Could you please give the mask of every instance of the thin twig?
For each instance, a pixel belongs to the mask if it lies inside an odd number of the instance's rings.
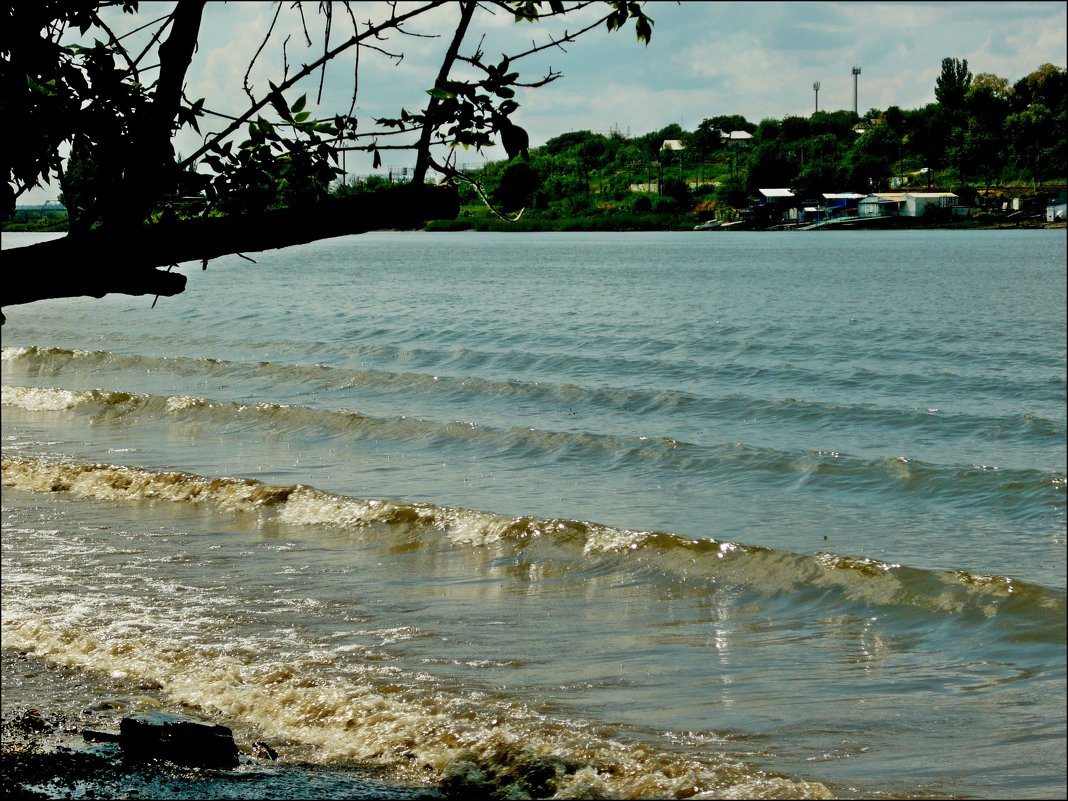
[[[462,173],[447,163],[443,165],[431,159],[431,165],[434,169],[448,178],[463,181],[472,187],[490,211],[501,220],[512,223],[519,221],[525,211],[525,207],[519,210],[514,217],[510,217],[497,209],[485,193],[480,183]]]
[[[287,79],[278,87],[280,91],[284,91],[317,69],[320,64],[333,58],[338,54],[369,37],[375,36],[382,31],[395,27],[398,23],[426,12],[443,4],[447,0],[429,0],[431,1],[414,9],[401,16],[393,18],[387,22],[371,28],[363,34],[357,34],[338,46],[322,57],[305,66],[293,76]],[[213,140],[205,143],[190,156],[183,160],[180,166],[187,167],[215,146],[215,144],[231,134],[268,104],[269,97],[256,102]]]
[[[332,5],[330,1],[320,2],[320,10],[325,13],[326,19],[324,35],[324,42],[323,49],[325,55],[329,50],[329,43],[332,26]],[[326,62],[324,61],[320,70],[320,78],[317,96],[317,104],[321,104],[322,98],[323,85],[325,80]]]
[[[256,102],[249,84],[249,78],[252,70],[260,54],[266,46],[273,33],[274,28],[278,20],[282,6],[281,1],[277,5],[275,15],[263,40],[257,49],[249,63],[243,79],[243,88],[252,103]]]

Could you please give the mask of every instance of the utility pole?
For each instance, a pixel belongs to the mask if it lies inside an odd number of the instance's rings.
[[[821,82],[817,81],[813,83],[813,87],[815,94],[815,113],[818,113],[819,108],[818,105],[818,95],[820,88]]]
[[[852,72],[854,83],[854,111],[855,115],[859,115],[858,104],[858,77],[861,73],[861,68],[857,66],[852,67]]]

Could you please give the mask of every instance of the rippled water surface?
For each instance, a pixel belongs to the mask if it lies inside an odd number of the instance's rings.
[[[1066,311],[1065,232],[1061,231],[557,234],[370,234],[187,268],[187,292],[158,300],[114,296],[9,307],[3,333],[3,643],[88,672],[162,687],[169,700],[198,708],[251,737],[287,742],[293,759],[382,766],[406,781],[434,783],[466,763],[509,773],[519,791],[565,797],[764,796],[1060,797],[1065,793]],[[33,240],[5,234],[5,248]]]

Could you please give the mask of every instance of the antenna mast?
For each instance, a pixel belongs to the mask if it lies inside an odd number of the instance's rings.
[[[857,66],[852,67],[852,72],[854,83],[854,113],[859,116],[858,103],[858,77],[861,73],[861,68]]]

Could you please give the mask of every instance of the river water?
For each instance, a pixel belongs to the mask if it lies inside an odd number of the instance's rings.
[[[463,769],[507,773],[515,791],[564,797],[1064,797],[1065,781],[1066,393],[1066,271],[1064,230],[759,233],[374,233],[178,269],[190,276],[187,292],[173,298],[72,299],[9,307],[3,333],[3,645],[128,688],[156,686],[166,701],[232,726],[240,738],[284,744],[282,758],[331,766],[376,765],[403,782],[433,785]],[[45,236],[4,234],[5,249]]]

